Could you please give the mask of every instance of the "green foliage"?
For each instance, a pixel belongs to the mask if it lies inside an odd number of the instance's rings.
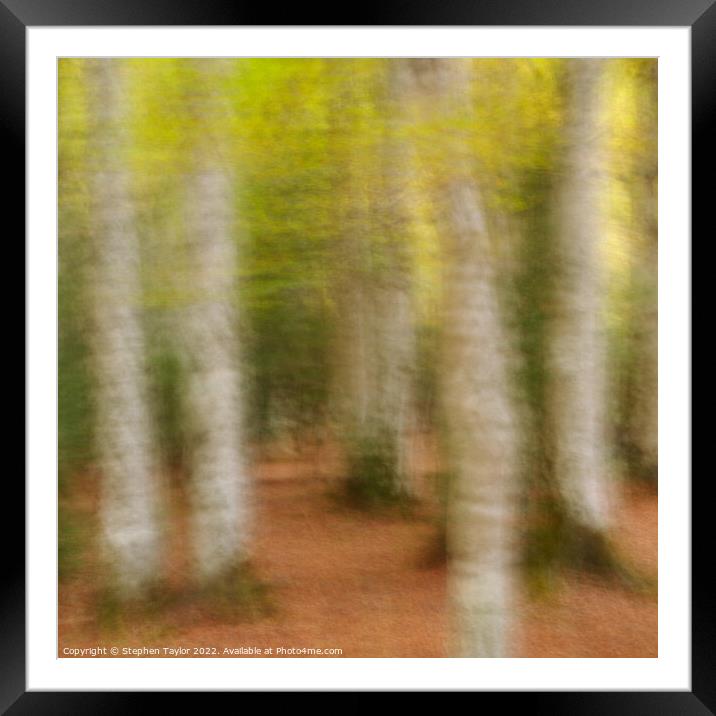
[[[609,200],[612,225],[620,229],[610,234],[608,257],[611,266],[607,316],[610,342],[610,373],[612,377],[611,424],[616,448],[629,478],[644,481],[655,487],[658,469],[652,458],[641,453],[638,410],[644,406],[639,394],[646,351],[654,350],[645,331],[656,319],[654,315],[658,301],[657,270],[657,209],[656,204],[658,176],[657,80],[657,61],[649,59],[618,62],[615,68],[614,102],[610,109],[611,143],[614,156]]]
[[[242,320],[242,346],[249,377],[246,393],[251,434],[270,437],[278,426],[320,421],[327,401],[326,376],[330,362],[335,248],[346,231],[360,231],[364,240],[379,248],[393,229],[378,216],[367,217],[355,211],[357,203],[379,206],[384,184],[379,160],[388,130],[438,150],[444,131],[415,114],[398,128],[394,120],[403,109],[389,99],[390,63],[384,60],[254,59],[225,61],[222,84],[212,89],[225,101],[210,127],[200,123],[193,108],[200,85],[195,64],[183,59],[124,60],[131,87],[131,105],[127,110],[130,156],[145,265],[145,306],[168,316],[191,300],[191,280],[183,249],[182,177],[193,158],[193,147],[206,131],[228,138],[227,166],[236,167],[239,180],[236,198],[239,292]],[[75,469],[89,458],[78,449],[89,444],[91,389],[85,363],[88,308],[82,293],[84,277],[78,273],[91,250],[87,231],[86,150],[87,115],[82,60],[60,61],[60,260],[67,277],[60,282],[61,330],[68,334],[60,353],[62,468]],[[474,118],[464,125],[484,169],[492,175],[496,199],[508,207],[523,206],[525,193],[513,191],[514,177],[525,168],[543,167],[550,153],[548,138],[558,125],[559,103],[555,102],[559,60],[483,60],[475,62]],[[431,210],[421,189],[429,177],[419,166],[408,184],[417,192],[412,225],[400,240],[410,242],[420,281],[415,302],[427,308],[436,304],[436,251],[427,245]],[[176,359],[162,348],[153,371],[163,450],[169,460],[176,460],[182,438],[174,387]],[[433,311],[419,329],[429,353],[436,318]],[[418,377],[428,397],[434,368],[426,359]],[[379,269],[382,249],[369,254]]]
[[[213,88],[226,102],[209,127],[200,123],[192,107],[200,84],[195,65],[184,59],[133,59],[125,62],[133,96],[128,115],[133,176],[146,270],[144,305],[169,315],[191,300],[191,280],[183,254],[182,178],[203,131],[228,137],[227,166],[237,169],[236,232],[243,349],[250,379],[247,396],[252,434],[270,435],[272,425],[319,421],[327,396],[324,379],[330,363],[336,247],[346,231],[359,230],[365,241],[381,247],[391,228],[376,216],[367,221],[356,204],[378,205],[384,187],[379,158],[388,131],[415,143],[419,160],[408,182],[414,197],[411,225],[404,228],[416,270],[416,305],[422,307],[418,349],[428,357],[440,317],[433,309],[439,299],[439,238],[431,227],[435,212],[425,188],[440,177],[439,153],[450,129],[428,114],[414,113],[390,100],[390,61],[375,59],[266,59],[226,60],[222,85]],[[455,131],[470,145],[492,205],[511,216],[526,230],[516,249],[520,267],[512,295],[526,365],[521,379],[531,406],[539,404],[545,313],[549,301],[548,284],[553,268],[545,239],[549,187],[559,152],[564,59],[475,59],[469,113],[453,117]],[[84,272],[91,250],[87,228],[86,130],[88,125],[82,60],[61,60],[59,75],[60,111],[60,419],[61,471],[73,470],[88,460],[91,395],[85,340],[89,327]],[[654,138],[641,130],[651,106],[654,63],[645,59],[615,62],[612,116],[616,175],[614,186],[626,186],[638,166],[654,153]],[[175,359],[163,354],[156,369],[162,439],[172,460],[180,438],[177,413],[169,397]],[[434,362],[420,360],[418,380],[428,401],[434,379]],[[615,296],[610,315],[625,316],[624,306],[642,299],[623,293]],[[620,233],[622,247],[637,237]],[[625,343],[622,329],[612,334],[616,342]],[[619,208],[621,226],[631,221]],[[371,255],[380,265],[381,250]]]
[[[249,346],[247,365],[251,383],[249,422],[254,440],[281,438],[281,431],[299,434],[324,423],[324,415],[328,386],[325,378],[328,373],[328,324],[321,309],[304,304],[291,291],[286,291],[284,306],[254,313],[254,337]]]
[[[79,62],[62,59],[59,65],[59,168],[58,183],[59,212],[58,301],[58,467],[60,491],[65,489],[70,475],[86,466],[93,457],[92,442],[93,413],[88,340],[90,317],[86,288],[86,271],[91,259],[87,230],[87,185],[84,173],[83,157],[85,149],[85,104]]]

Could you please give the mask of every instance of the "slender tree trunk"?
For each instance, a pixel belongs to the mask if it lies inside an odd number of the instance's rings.
[[[601,93],[603,82],[604,60],[569,60],[565,158],[556,206],[555,251],[557,278],[555,289],[550,365],[555,475],[570,521],[597,533],[605,531],[611,522],[610,487],[607,471],[605,409],[606,392],[605,377],[606,350],[602,311],[603,290],[600,251],[604,228],[602,221],[604,133],[600,123]]]
[[[411,88],[400,61],[390,61],[387,71],[387,119],[383,128],[377,173],[380,193],[376,198],[373,210],[377,217],[377,232],[380,237],[377,262],[380,266],[377,272],[374,298],[377,318],[379,371],[375,378],[375,402],[379,428],[392,442],[391,452],[395,457],[396,488],[404,495],[414,495],[416,491],[415,477],[411,462],[411,440],[415,427],[415,384],[416,344],[412,273],[410,208],[411,204],[410,176],[414,170],[410,147],[404,135],[408,117],[403,107]]]
[[[446,164],[437,182],[436,199],[446,250],[443,388],[443,406],[448,434],[452,478],[448,508],[448,544],[452,655],[468,657],[497,657],[509,655],[514,610],[515,568],[518,559],[514,519],[517,484],[516,465],[516,425],[509,380],[510,349],[498,294],[495,250],[488,232],[488,218],[467,143],[456,133],[447,138]],[[469,118],[471,66],[468,60],[414,60],[418,81],[446,109]]]
[[[405,206],[405,154],[397,127],[392,124],[381,128],[376,159],[367,159],[360,147],[351,149],[347,160],[348,197],[344,211],[343,266],[341,287],[339,291],[339,343],[338,390],[342,397],[342,426],[346,437],[351,486],[381,499],[413,494],[414,488],[408,455],[413,404],[414,328],[407,232],[409,228]],[[390,77],[389,101],[395,101],[400,90]],[[363,134],[369,133],[372,127],[362,127]]]
[[[231,170],[222,154],[224,147],[219,134],[213,131],[213,122],[225,107],[216,93],[220,75],[214,59],[196,62],[198,90],[192,99],[202,134],[196,150],[193,169],[186,177],[186,223],[192,302],[185,312],[183,330],[186,354],[187,386],[187,411],[189,420],[192,510],[192,533],[197,579],[208,583],[237,567],[245,557],[250,530],[250,484],[243,451],[243,425],[235,282],[237,259],[235,239],[234,184]]]
[[[369,430],[373,389],[373,362],[375,358],[374,321],[370,280],[371,258],[367,227],[370,220],[369,199],[362,174],[361,156],[350,150],[346,158],[345,175],[346,189],[341,195],[345,197],[338,208],[341,236],[337,244],[337,323],[335,376],[334,389],[340,438],[345,448],[348,463],[349,481],[360,480],[360,476],[350,474],[358,467],[363,446],[371,440]],[[336,130],[340,140],[351,125],[338,116]]]
[[[395,457],[395,491],[405,496],[415,495],[414,477],[410,460],[410,444],[415,412],[413,387],[414,383],[415,347],[414,318],[408,279],[397,266],[394,274],[378,287],[375,299],[379,348],[382,365],[374,380],[375,410],[378,417],[377,424],[391,444],[390,453]]]
[[[445,319],[445,344],[446,352],[444,400],[454,471],[448,517],[449,586],[453,608],[455,655],[490,658],[507,655],[514,608],[513,597],[517,557],[514,518],[516,491],[516,451],[515,420],[508,379],[509,351],[499,304],[483,206],[476,186],[467,177],[446,186],[445,207],[452,244],[446,278],[448,295]]]
[[[87,64],[91,116],[94,122],[91,137],[91,187],[93,244],[95,253],[94,290],[94,357],[97,397],[97,442],[102,474],[101,522],[104,553],[112,570],[114,584],[122,597],[137,597],[157,578],[160,564],[158,514],[158,479],[153,450],[153,432],[148,411],[141,313],[140,258],[131,194],[131,178],[123,156],[127,147],[127,109],[129,102],[125,66],[118,60],[90,60]]]

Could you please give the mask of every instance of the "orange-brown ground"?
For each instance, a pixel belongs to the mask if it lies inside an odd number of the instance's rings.
[[[98,577],[95,550],[90,546],[79,561],[79,567],[60,584],[59,625],[59,656],[66,647],[187,647],[193,657],[193,648],[217,647],[220,657],[225,647],[277,648],[341,649],[343,657],[438,657],[446,655],[446,568],[426,565],[425,555],[435,535],[433,508],[421,506],[408,518],[395,513],[369,514],[344,508],[329,495],[335,486],[335,460],[324,454],[318,462],[315,457],[265,461],[257,463],[257,519],[253,562],[256,574],[269,585],[273,613],[251,619],[219,617],[207,603],[177,599],[154,616],[127,620],[112,631],[98,621],[96,607]],[[657,597],[632,593],[593,578],[565,574],[553,595],[537,602],[523,598],[516,654],[525,657],[657,657]],[[624,495],[619,518],[618,540],[625,553],[644,571],[655,576],[657,563],[657,501],[654,495],[634,489]],[[171,537],[168,583],[179,592],[184,584],[187,564],[185,536],[186,511],[180,488],[169,487]],[[96,510],[96,478],[90,474],[75,481],[73,492],[65,498],[69,507],[89,520]]]

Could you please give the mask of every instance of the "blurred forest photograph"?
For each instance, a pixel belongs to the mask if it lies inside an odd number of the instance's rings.
[[[648,58],[62,58],[58,60],[58,356],[58,657],[657,657],[657,452],[657,60]]]

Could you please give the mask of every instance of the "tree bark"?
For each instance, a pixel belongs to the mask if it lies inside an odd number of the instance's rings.
[[[101,508],[102,546],[111,570],[113,583],[121,597],[138,597],[158,576],[160,564],[158,512],[158,478],[153,447],[153,432],[148,411],[142,321],[139,244],[135,226],[130,173],[126,166],[128,89],[125,66],[119,60],[89,60],[87,64],[90,114],[94,125],[91,132],[91,175],[92,233],[94,253],[94,323],[93,346],[97,402],[97,443],[102,475]]]
[[[516,452],[516,425],[510,385],[510,348],[498,293],[496,257],[488,227],[488,217],[469,147],[450,120],[470,118],[471,65],[466,59],[412,61],[418,85],[445,110],[445,165],[435,181],[435,198],[446,251],[442,405],[446,423],[452,481],[449,492],[447,534],[452,655],[466,657],[499,657],[509,655],[514,614],[515,569],[518,559],[514,519],[517,479]]]
[[[184,314],[183,335],[186,355],[187,405],[190,439],[192,534],[196,578],[202,582],[209,582],[238,567],[246,555],[251,525],[251,489],[243,448],[243,423],[235,278],[238,264],[235,237],[235,200],[233,174],[226,160],[224,142],[214,123],[227,108],[217,93],[221,75],[215,60],[202,60],[195,63],[197,90],[191,100],[196,116],[200,138],[195,149],[193,170],[186,177],[185,216],[192,299]]]
[[[508,655],[514,610],[515,571],[517,562],[514,516],[517,484],[516,465],[516,427],[509,383],[509,349],[498,298],[483,206],[476,185],[466,177],[450,184],[445,190],[446,227],[452,238],[446,281],[448,294],[444,326],[445,333],[444,402],[454,474],[448,516],[449,585],[453,612],[454,653],[459,656],[496,657]]]
[[[600,122],[604,60],[570,60],[567,70],[567,110],[563,172],[556,200],[555,253],[556,280],[550,357],[551,403],[553,430],[555,476],[568,516],[575,523],[593,532],[604,532],[611,524],[611,491],[607,469],[606,393],[605,376],[606,348],[603,321],[603,298],[601,248],[603,233],[604,148],[605,134]]]
[[[411,495],[414,490],[409,458],[411,419],[414,413],[413,397],[415,341],[405,184],[406,156],[396,121],[384,126],[359,128],[365,136],[378,131],[376,158],[367,159],[360,147],[351,147],[347,159],[348,198],[344,210],[339,309],[338,391],[342,397],[341,422],[348,454],[350,481],[380,499]],[[388,79],[387,102],[399,104],[401,88],[392,74]],[[381,470],[381,486],[368,484],[377,477],[368,473],[374,468]]]

